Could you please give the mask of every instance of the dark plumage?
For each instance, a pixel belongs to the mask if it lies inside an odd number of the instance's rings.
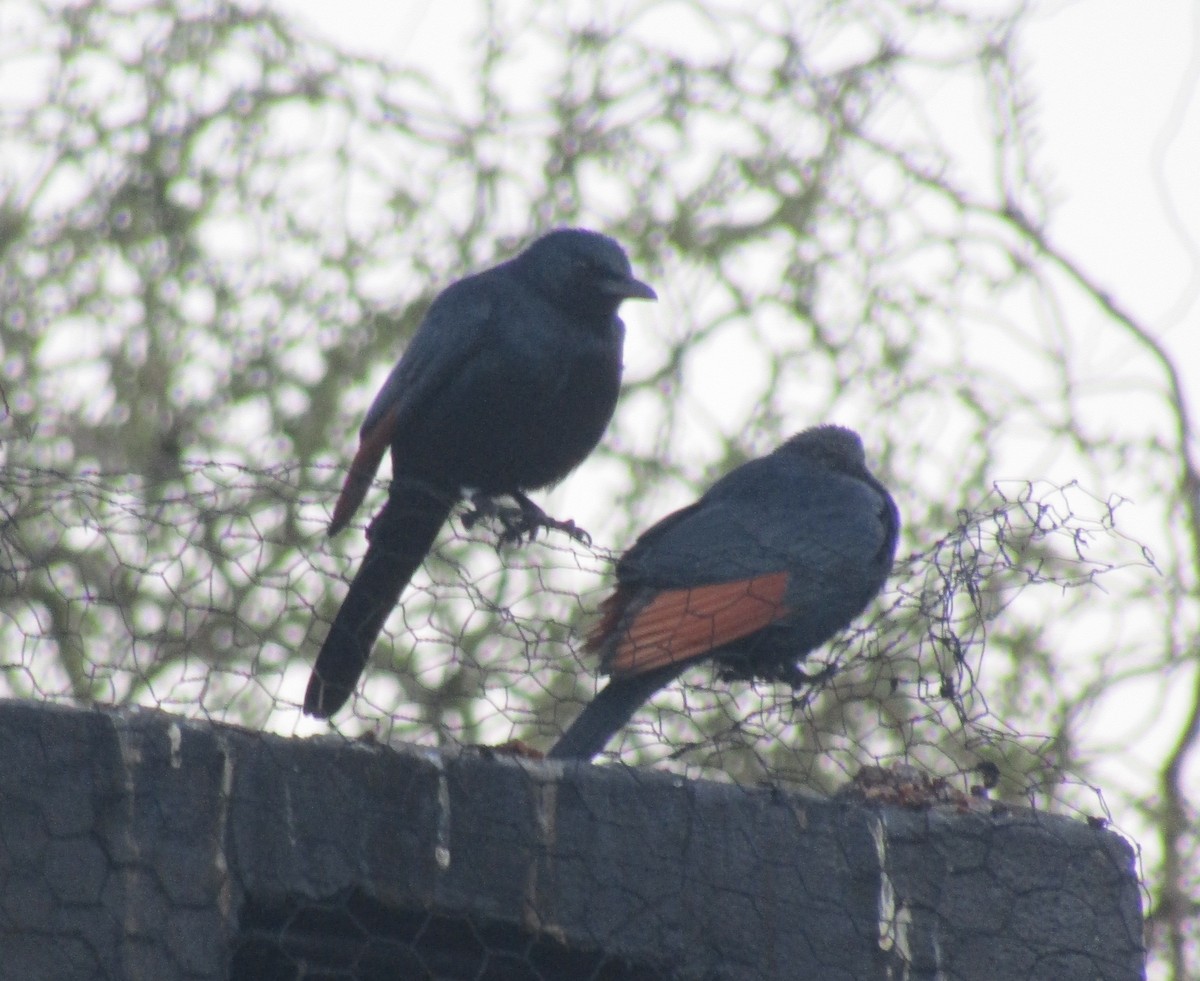
[[[524,495],[562,479],[597,445],[613,413],[620,385],[624,327],[616,312],[625,298],[655,299],[653,289],[634,278],[624,250],[610,238],[585,230],[567,229],[545,234],[513,259],[448,286],[436,299],[368,411],[360,433],[360,445],[331,518],[330,535],[347,526],[371,484],[386,449],[391,449],[393,478],[387,503],[370,525],[368,551],[319,654],[306,693],[304,711],[325,718],[345,704],[358,681],[382,626],[464,490],[486,497],[510,495],[521,505],[521,531],[534,531],[540,525],[572,528],[546,518]]]
[[[617,589],[602,605],[602,618],[587,638],[586,649],[597,653],[611,681],[584,710],[549,753],[549,758],[590,758],[598,753],[646,699],[700,659],[715,658],[724,677],[800,682],[799,661],[851,622],[879,592],[893,564],[900,519],[890,494],[867,470],[861,441],[855,432],[836,426],[818,426],[795,435],[768,456],[747,463],[721,478],[695,503],[672,514],[647,530],[617,564]]]

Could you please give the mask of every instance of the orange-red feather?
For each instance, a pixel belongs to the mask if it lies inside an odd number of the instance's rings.
[[[378,420],[375,425],[361,434],[359,447],[353,460],[333,512],[328,529],[329,536],[336,534],[348,524],[362,503],[375,477],[385,452],[390,445],[399,406],[395,406]]]
[[[637,675],[704,656],[716,648],[754,633],[786,615],[788,611],[783,603],[789,573],[784,571],[727,583],[664,591],[657,594],[627,622],[628,603],[619,590],[602,605],[603,616],[588,638],[588,647],[600,648],[618,631],[617,641],[605,661],[605,667],[612,676]]]

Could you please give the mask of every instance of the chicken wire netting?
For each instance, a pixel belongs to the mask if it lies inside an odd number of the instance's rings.
[[[137,705],[288,734],[320,733],[328,728],[299,711],[312,661],[364,548],[361,525],[331,545],[322,533],[329,493],[301,490],[297,471],[204,463],[191,464],[181,481],[158,490],[118,476],[9,468],[3,475],[2,682],[7,696],[73,704]],[[744,782],[765,779],[829,792],[867,765],[911,764],[970,788],[980,767],[998,775],[1004,795],[1032,801],[1087,803],[1062,791],[1072,783],[1054,736],[1016,730],[989,709],[989,691],[1024,682],[1037,698],[1037,674],[1020,660],[1050,628],[1055,602],[1098,585],[1103,575],[1126,563],[1152,560],[1117,528],[1117,502],[1099,502],[1074,485],[1000,484],[922,550],[900,556],[881,598],[849,628],[803,661],[803,685],[725,682],[703,662],[653,698],[607,748],[607,758]],[[584,544],[553,532],[519,545],[501,544],[498,529],[482,524],[467,532],[455,514],[388,622],[353,700],[329,724],[338,733],[428,744],[514,744],[533,754],[546,749],[603,682],[581,640],[610,584],[617,543]],[[331,485],[337,474],[321,470],[318,481]]]

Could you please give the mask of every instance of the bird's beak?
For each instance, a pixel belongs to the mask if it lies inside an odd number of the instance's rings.
[[[657,300],[657,295],[654,289],[646,284],[630,276],[624,278],[606,280],[603,284],[602,288],[605,293],[625,299]]]

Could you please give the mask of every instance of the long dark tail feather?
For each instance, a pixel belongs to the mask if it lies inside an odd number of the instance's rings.
[[[571,759],[590,760],[601,752],[613,736],[628,722],[643,703],[682,672],[684,665],[672,666],[643,674],[612,679],[581,712],[547,754],[547,758],[563,760]]]
[[[319,718],[328,718],[349,700],[369,659],[374,643],[403,591],[430,550],[439,531],[447,519],[454,502],[424,487],[394,483],[388,502],[370,526],[368,551],[336,616],[318,656],[305,694],[304,713]]]

